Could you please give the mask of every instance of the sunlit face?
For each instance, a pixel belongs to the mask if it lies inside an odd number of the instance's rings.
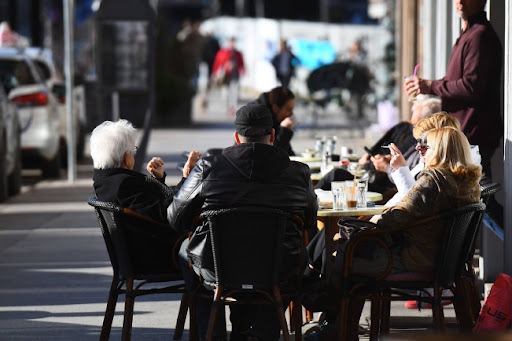
[[[294,107],[294,99],[290,99],[280,108],[274,105],[274,109],[276,109],[275,113],[278,123],[282,122],[285,118],[292,116]]]
[[[432,159],[434,155],[432,147],[425,141],[424,146],[425,150],[424,155],[424,160],[427,165]]]
[[[455,8],[458,15],[464,20],[466,20],[473,15],[478,13],[483,10],[485,6],[486,0],[454,0]]]
[[[420,158],[423,163],[426,163],[425,156],[427,149],[428,151],[426,140],[423,138],[421,138],[417,140],[417,143],[415,149],[416,150],[418,151]]]

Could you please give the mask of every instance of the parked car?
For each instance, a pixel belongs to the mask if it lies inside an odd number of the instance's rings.
[[[55,133],[60,130],[60,124],[56,98],[51,94],[33,62],[22,50],[13,48],[0,48],[0,74],[3,78],[7,91],[8,98],[17,105],[19,118],[21,126],[21,139],[23,167],[30,167],[35,166],[42,169],[43,177],[60,177],[60,135]]]
[[[62,156],[61,161],[61,166],[66,166],[67,154],[67,121],[66,98],[66,88],[64,80],[61,74],[56,68],[51,50],[46,48],[32,47],[25,49],[25,53],[33,60],[48,88],[58,100],[58,108],[60,120],[60,131],[61,152]],[[85,142],[85,117],[80,117],[79,112],[76,107],[74,113],[75,135],[75,142],[77,159],[82,158],[84,154]]]
[[[20,192],[21,186],[21,167],[22,163],[21,154],[21,129],[16,106],[9,100],[3,88],[0,83],[0,202],[6,200],[9,195],[14,195]]]

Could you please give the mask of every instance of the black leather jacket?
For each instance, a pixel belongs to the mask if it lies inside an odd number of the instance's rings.
[[[261,143],[244,143],[223,149],[222,154],[213,157],[201,159],[181,187],[167,211],[168,220],[173,227],[180,232],[191,229],[193,219],[203,211],[220,208],[253,205],[279,208],[285,211],[299,215],[304,221],[304,228],[308,229],[316,226],[317,200],[311,182],[309,168],[304,164],[298,162],[290,161],[288,155],[281,149]],[[296,258],[297,243],[301,241],[301,231],[295,226],[289,226],[286,231],[285,242]],[[200,231],[203,226],[199,226],[195,232]]]

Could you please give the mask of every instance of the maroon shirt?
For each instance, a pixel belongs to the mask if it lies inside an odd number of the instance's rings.
[[[467,29],[462,33],[455,43],[449,62],[446,75],[443,79],[432,82],[432,93],[442,98],[442,109],[458,118],[461,124],[461,128],[471,144],[493,149],[497,147],[503,134],[503,123],[500,110],[500,82],[502,63],[502,47],[498,37],[488,20],[484,11],[469,18]]]

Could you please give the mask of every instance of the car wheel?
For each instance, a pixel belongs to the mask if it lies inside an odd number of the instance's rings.
[[[6,171],[6,163],[5,159],[6,155],[6,149],[5,132],[3,132],[1,137],[0,144],[0,202],[1,202],[5,201],[8,197],[8,187]]]
[[[60,176],[61,154],[59,149],[53,158],[54,159],[46,160],[45,161],[42,168],[42,174],[44,178],[59,178]]]
[[[18,146],[15,157],[15,166],[12,173],[9,177],[8,192],[10,196],[18,194],[21,190],[22,178],[21,171],[22,173],[22,165],[21,146],[21,142],[20,133],[18,136],[18,141],[17,146]]]

